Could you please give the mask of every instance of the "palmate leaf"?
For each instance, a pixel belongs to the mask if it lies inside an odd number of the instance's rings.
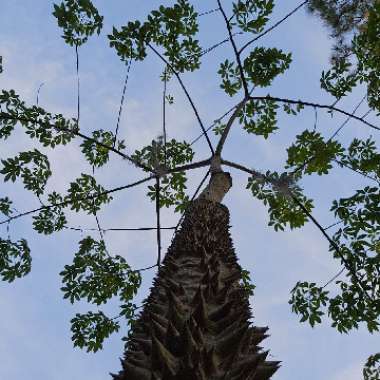
[[[97,242],[89,236],[79,242],[79,250],[75,255],[72,265],[66,265],[64,269],[61,273],[63,286],[61,289],[64,293],[64,298],[69,298],[71,303],[79,300],[84,299],[97,305],[103,304],[113,297],[118,295],[123,302],[129,302],[135,295],[141,283],[141,278],[140,273],[132,270],[123,257],[119,256],[112,257],[107,253],[105,245],[103,241]]]
[[[25,188],[32,191],[37,195],[43,194],[46,183],[52,173],[50,169],[50,164],[47,156],[43,154],[36,149],[32,151],[21,152],[18,156],[4,160],[1,160],[3,167],[0,171],[0,173],[4,175],[4,182],[9,181],[15,182],[18,177],[21,177]]]
[[[63,211],[63,198],[59,193],[54,192],[50,194],[49,193],[48,198],[49,206],[41,210],[37,216],[33,216],[33,226],[36,231],[47,235],[53,233],[53,232],[62,230],[66,225],[67,221],[65,215]]]
[[[253,196],[263,201],[264,205],[268,205],[269,221],[268,225],[273,226],[275,230],[284,230],[287,225],[292,229],[302,227],[306,222],[308,218],[302,208],[294,202],[293,197],[296,197],[309,213],[313,207],[313,201],[308,199],[303,195],[300,187],[294,182],[294,178],[286,173],[279,174],[275,172],[266,171],[265,176],[249,178],[246,188],[251,190]]]
[[[171,66],[178,72],[193,71],[199,68],[200,62],[201,49],[199,45],[199,41],[194,38],[198,31],[197,14],[191,4],[186,0],[179,0],[171,7],[166,7],[162,5],[158,9],[151,12],[144,23],[138,21],[130,22],[119,30],[113,28],[112,34],[108,36],[110,42],[110,46],[115,48],[122,60],[126,61],[131,58],[137,60],[145,60],[147,45],[152,42],[164,48],[164,54],[167,58]]]
[[[174,139],[167,142],[166,147],[163,143],[162,138],[157,141],[152,141],[151,145],[144,147],[141,151],[137,150],[132,156],[133,159],[142,163],[146,166],[154,170],[163,171],[173,168],[177,166],[193,162],[194,153],[190,146],[187,142],[179,142]],[[189,197],[185,194],[187,178],[185,172],[178,172],[162,176],[160,187],[160,207],[166,207],[175,206],[175,212],[183,212],[189,203]],[[148,195],[152,201],[156,199],[156,186],[148,186]]]
[[[343,154],[344,150],[340,143],[331,139],[325,142],[322,136],[319,132],[306,130],[296,137],[296,141],[287,149],[288,155],[286,166],[287,169],[297,170],[298,172],[310,175],[316,172],[318,175],[327,174],[332,167],[333,160],[337,157]],[[303,168],[300,172],[299,168]]]
[[[25,128],[25,132],[29,137],[37,139],[44,147],[48,146],[52,148],[60,144],[65,145],[71,141],[75,136],[74,132],[78,130],[78,125],[75,119],[65,119],[62,114],[58,114],[54,115],[37,106],[27,107],[14,90],[2,90],[0,94],[0,139],[7,139],[11,134],[15,126],[19,122]]]
[[[26,240],[22,239],[17,242],[14,242],[0,238],[0,275],[3,281],[13,282],[17,278],[23,277],[29,273],[31,269],[31,265],[32,259],[30,254],[30,250]]]
[[[89,163],[97,167],[100,167],[104,165],[108,162],[110,149],[107,149],[106,145],[112,149],[115,137],[113,132],[100,129],[92,132],[92,137],[94,141],[87,139],[83,141],[81,145],[82,151],[86,158]],[[116,142],[116,149],[120,150],[125,148],[124,141],[120,140]],[[96,142],[103,144],[101,145],[97,144]]]
[[[269,135],[278,129],[277,124],[277,109],[279,108],[275,101],[264,99],[262,100],[251,100],[247,102],[242,109],[239,115],[239,122],[248,133],[257,135],[262,136],[266,139],[270,136]]]
[[[380,380],[380,353],[376,353],[378,354],[371,355],[368,359],[363,370],[363,372],[364,380]]]
[[[255,33],[256,34],[262,32],[265,26],[269,19],[268,16],[272,13],[274,6],[274,0],[240,0],[233,4],[233,11],[234,17],[232,25],[236,24],[239,28],[245,32]]]
[[[112,200],[112,196],[106,193],[105,189],[100,185],[98,185],[94,177],[90,175],[82,173],[80,177],[70,184],[70,188],[68,190],[68,195],[64,197],[64,201],[70,205],[71,209],[77,212],[81,210],[85,211],[89,214],[95,215],[97,211],[99,211],[102,205],[108,203]]]
[[[89,36],[95,33],[100,34],[103,24],[103,16],[100,15],[97,9],[90,0],[64,0],[60,5],[54,4],[54,10],[53,14],[57,19],[58,25],[62,28],[64,33],[62,37],[64,38],[65,42],[71,46],[75,45],[79,46],[86,42]]]
[[[87,352],[96,352],[103,348],[103,341],[110,336],[113,332],[117,332],[120,328],[119,322],[113,320],[108,317],[101,311],[95,313],[91,311],[85,314],[81,314],[77,313],[75,317],[71,321],[72,340],[74,343],[74,347],[77,346],[81,348],[86,348]]]
[[[0,198],[0,211],[3,215],[8,216],[10,216],[12,213],[12,208],[11,210],[12,201],[7,197],[3,197],[5,198]]]

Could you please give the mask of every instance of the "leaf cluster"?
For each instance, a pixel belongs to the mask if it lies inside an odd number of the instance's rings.
[[[66,226],[67,222],[66,216],[63,211],[63,207],[65,203],[61,195],[54,191],[48,195],[48,199],[49,205],[41,210],[36,216],[33,216],[33,227],[37,232],[42,233],[48,235],[61,230]]]
[[[92,139],[94,140],[88,139],[84,140],[81,144],[82,152],[85,156],[87,160],[90,164],[95,166],[100,167],[106,164],[109,160],[109,154],[110,150],[106,147],[112,148],[115,138],[113,132],[101,129],[92,132]],[[124,140],[119,140],[121,141],[117,141],[117,149],[121,150],[125,148]]]
[[[164,144],[161,139],[157,141],[153,140],[151,145],[144,147],[141,151],[137,150],[132,156],[133,159],[156,171],[165,173],[165,171],[187,163],[191,163],[195,154],[189,145],[186,141],[180,142],[173,139]],[[186,173],[183,171],[169,174],[162,177],[160,185],[160,207],[166,207],[175,206],[175,212],[181,212],[185,210],[190,198],[185,194],[187,180]],[[147,195],[153,200],[155,200],[157,191],[155,186],[148,186],[148,191]]]
[[[83,44],[87,41],[89,36],[93,35],[95,32],[99,35],[103,25],[103,16],[100,15],[97,9],[90,0],[64,0],[60,5],[54,4],[54,10],[53,15],[57,18],[58,26],[62,28],[64,33],[62,36],[66,43],[72,46],[79,46]]]
[[[313,207],[313,202],[302,194],[302,190],[294,181],[293,177],[285,173],[279,174],[276,172],[267,171],[266,174],[260,177],[250,177],[246,188],[251,190],[253,196],[263,201],[264,205],[268,205],[268,210],[270,219],[268,225],[273,226],[276,231],[280,230],[284,230],[287,225],[292,229],[301,227],[307,222],[307,216],[299,205],[295,203],[293,198],[297,198],[307,211],[311,211]]]
[[[64,287],[60,288],[64,293],[64,298],[69,298],[71,303],[85,298],[89,302],[99,305],[105,303],[114,296],[120,295],[120,299],[127,302],[132,299],[141,283],[141,277],[139,272],[132,271],[124,258],[118,255],[114,257],[109,256],[103,241],[98,242],[89,236],[79,242],[79,250],[75,255],[72,265],[65,265],[64,270],[60,273]]]
[[[103,186],[99,185],[94,177],[90,175],[82,173],[80,177],[75,180],[75,182],[70,183],[70,187],[68,190],[68,195],[64,199],[65,202],[70,205],[71,209],[77,212],[81,210],[85,211],[89,214],[95,215],[100,209],[102,204],[108,203],[112,200],[112,196],[106,193],[106,191]]]
[[[256,34],[262,32],[265,26],[269,19],[268,16],[272,13],[274,6],[274,0],[240,0],[233,4],[233,21],[229,21],[232,26],[236,25],[245,32],[248,32]]]
[[[327,174],[332,167],[332,163],[334,159],[342,154],[344,150],[339,142],[332,140],[325,141],[319,132],[306,130],[301,133],[302,134],[296,136],[296,141],[287,150],[288,156],[286,164],[286,169],[290,168],[294,170],[301,168],[303,173],[310,175],[316,172],[318,175]]]
[[[96,352],[103,348],[103,341],[113,333],[119,331],[120,325],[118,322],[113,320],[108,317],[101,311],[95,313],[91,311],[85,314],[81,314],[77,313],[75,317],[71,321],[72,339],[74,343],[74,347],[82,348],[86,346],[87,352]]]
[[[1,160],[3,167],[0,171],[0,173],[4,175],[4,182],[10,181],[15,182],[18,177],[21,177],[25,188],[34,192],[37,196],[43,194],[46,183],[52,173],[50,169],[50,164],[47,156],[36,149],[32,151],[20,152],[19,155],[5,160]]]
[[[179,0],[171,7],[166,7],[162,5],[157,10],[153,10],[148,16],[146,21],[142,23],[138,21],[129,22],[118,31],[114,26],[112,34],[108,36],[110,42],[110,46],[115,48],[118,54],[123,60],[127,60],[131,58],[137,60],[144,60],[147,54],[146,51],[147,45],[152,42],[164,49],[164,54],[173,69],[179,72],[189,71],[193,71],[199,68],[201,51],[198,40],[194,39],[198,31],[197,14],[191,4],[186,0]]]
[[[238,115],[240,123],[247,132],[262,136],[267,139],[271,133],[278,129],[277,124],[277,109],[279,108],[276,102],[272,100],[266,99],[260,100],[251,100],[246,102],[239,115]]]
[[[31,269],[31,264],[32,260],[27,242],[24,238],[16,242],[12,242],[11,240],[7,239],[7,240],[0,238],[0,275],[3,281],[12,282],[17,278],[23,277],[29,273]]]
[[[277,76],[283,73],[289,68],[291,61],[291,54],[286,54],[281,50],[274,48],[257,47],[243,60],[243,71],[246,81],[256,87],[268,87]],[[221,63],[218,72],[222,79],[222,84],[219,86],[230,96],[236,95],[243,86],[240,70],[238,64],[227,59]]]

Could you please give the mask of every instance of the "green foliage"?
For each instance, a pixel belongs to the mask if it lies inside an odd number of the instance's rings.
[[[266,87],[271,84],[275,77],[284,72],[288,69],[291,62],[291,54],[286,54],[275,48],[256,47],[244,60],[243,64],[243,68],[245,79],[256,87]],[[222,64],[221,62],[218,72],[222,79],[222,84],[219,86],[230,96],[235,95],[242,87],[242,81],[239,68],[236,63],[226,59]]]
[[[339,161],[343,164],[351,166],[353,169],[374,177],[380,182],[380,155],[377,148],[374,140],[370,137],[364,141],[356,138],[354,138],[347,150],[347,153],[342,154]]]
[[[267,171],[265,176],[259,177],[250,177],[246,188],[251,190],[253,196],[263,201],[264,204],[269,206],[268,210],[270,219],[268,225],[273,226],[276,231],[285,229],[288,224],[291,229],[302,227],[307,222],[307,216],[301,208],[294,202],[293,197],[296,197],[304,206],[306,210],[311,211],[313,207],[312,200],[307,199],[302,193],[301,189],[295,183],[293,178],[286,173],[279,174],[275,172],[273,173]]]
[[[326,306],[328,299],[328,292],[324,291],[322,287],[317,287],[315,283],[297,282],[295,286],[291,291],[291,298],[288,304],[292,305],[292,311],[297,314],[301,315],[300,322],[308,321],[313,328],[316,323],[321,323],[321,318],[324,314],[324,312],[320,310],[322,306]]]
[[[363,370],[363,372],[364,380],[380,380],[380,353],[376,353],[378,354],[371,355],[368,359]]]
[[[177,167],[177,166],[192,162],[194,154],[190,146],[187,142],[179,142],[173,139],[164,145],[162,140],[156,141],[152,141],[152,144],[144,148],[140,151],[137,150],[132,156],[133,159],[139,161],[151,169],[161,171],[165,174],[165,170]],[[160,186],[160,207],[166,207],[175,206],[175,212],[182,212],[186,209],[189,199],[185,192],[187,179],[185,172],[177,172],[162,176]],[[156,199],[156,186],[148,186],[149,190],[147,194],[152,201]]]
[[[226,124],[221,123],[221,121],[216,121],[214,126],[213,131],[217,136],[220,135],[220,137],[223,133],[226,127]]]
[[[292,115],[297,115],[303,108],[304,110],[304,105],[299,103],[295,105],[290,103],[285,103],[287,102],[283,103],[283,109],[287,114]]]
[[[141,283],[141,277],[139,272],[132,271],[124,258],[118,255],[112,258],[107,252],[104,241],[97,242],[89,236],[79,242],[79,250],[75,255],[72,265],[66,265],[64,270],[60,273],[64,287],[60,288],[64,293],[64,298],[69,298],[71,303],[86,298],[88,302],[92,302],[98,305],[105,303],[114,296],[119,295],[122,301],[127,302],[131,300],[136,293]]]
[[[220,64],[220,68],[218,71],[222,79],[222,83],[220,86],[228,95],[232,97],[234,95],[242,88],[242,81],[240,75],[239,67],[235,63],[230,61],[227,59],[222,63]]]
[[[41,210],[37,216],[33,216],[33,226],[36,231],[47,235],[53,233],[53,232],[62,230],[66,225],[67,221],[65,215],[62,210],[62,206],[64,205],[63,197],[59,194],[55,192],[48,195],[48,200],[50,205],[45,208]]]
[[[113,132],[100,129],[92,132],[92,136],[93,140],[86,139],[81,143],[82,152],[85,156],[88,162],[92,165],[99,167],[104,165],[108,162],[109,158],[109,154],[110,150],[106,146],[113,148],[114,137],[115,139]],[[116,147],[119,151],[120,150],[125,148],[124,141],[118,141]],[[97,142],[102,144],[103,145],[97,144]]]
[[[47,156],[43,154],[36,149],[32,151],[22,152],[17,156],[13,158],[9,158],[5,160],[1,160],[3,167],[0,173],[4,175],[4,182],[10,181],[15,182],[18,177],[22,178],[25,188],[32,191],[37,195],[43,194],[45,185],[52,173],[50,169],[50,165]]]
[[[356,72],[351,72],[352,63],[345,58],[340,58],[335,61],[333,67],[326,72],[322,70],[321,80],[320,78],[321,88],[322,88],[338,99],[346,95],[351,92],[353,88],[357,85],[357,76]]]
[[[275,101],[267,99],[263,99],[261,100],[251,100],[247,102],[242,109],[241,113],[239,115],[239,122],[248,133],[252,133],[260,136],[260,135],[267,139],[270,134],[277,130],[277,118],[276,120],[278,106]]]
[[[63,200],[69,204],[70,204],[72,210],[74,210],[77,212],[81,210],[85,211],[89,214],[95,215],[100,209],[102,204],[108,203],[112,200],[111,196],[107,194],[105,190],[101,185],[97,184],[96,179],[90,175],[82,173],[80,177],[70,184],[70,188],[68,190],[68,194]]]
[[[197,14],[191,4],[186,0],[178,0],[176,4],[172,7],[166,7],[161,5],[158,10],[154,10],[148,15],[147,20],[142,25],[140,21],[129,22],[118,31],[114,26],[112,34],[108,36],[110,41],[110,46],[115,48],[122,60],[127,60],[130,58],[137,60],[144,60],[147,54],[146,51],[147,45],[152,42],[164,48],[164,54],[167,58],[171,66],[178,72],[193,71],[199,68],[201,50],[198,40],[193,38],[198,33]]]
[[[78,346],[80,348],[86,348],[88,352],[96,352],[103,348],[103,341],[113,333],[118,331],[120,327],[119,323],[107,317],[102,311],[96,313],[92,312],[89,312],[85,314],[81,314],[77,313],[75,317],[71,321],[72,339],[74,343],[74,347]]]
[[[240,0],[233,4],[234,22],[231,22],[232,26],[236,24],[239,28],[245,32],[255,33],[256,34],[262,32],[265,26],[269,19],[268,16],[272,13],[274,6],[274,0]]]
[[[0,275],[3,281],[12,282],[17,278],[23,277],[29,273],[31,269],[31,264],[32,260],[27,242],[25,239],[22,239],[17,242],[13,242],[8,239],[6,240],[0,238]]]
[[[11,210],[12,201],[7,197],[3,197],[5,198],[0,198],[0,211],[3,215],[8,216],[10,216],[12,213],[12,208]]]
[[[253,296],[254,294],[254,290],[256,287],[252,282],[250,276],[250,272],[247,270],[242,270],[242,282],[243,288],[247,293],[249,296]]]
[[[37,106],[27,107],[17,94],[12,90],[8,91],[2,90],[0,97],[0,139],[7,139],[11,134],[18,121],[25,128],[26,132],[31,138],[35,138],[46,147],[47,146],[53,148],[57,145],[61,144],[65,145],[73,139],[75,135],[74,132],[78,130],[78,126],[76,121],[66,119],[60,114],[53,115],[47,112],[43,109]],[[6,112],[2,111],[5,107]]]
[[[288,156],[286,168],[296,169],[303,167],[302,172],[310,175],[316,172],[318,175],[327,174],[332,167],[332,161],[344,151],[341,145],[337,141],[329,140],[325,142],[322,136],[319,132],[306,130],[296,137],[296,141],[287,150]]]
[[[65,42],[71,46],[79,46],[86,42],[89,36],[93,35],[95,32],[99,35],[103,25],[103,16],[101,16],[96,8],[90,0],[64,0],[60,5],[54,4],[54,10],[53,15],[57,18],[58,26],[62,28],[64,33],[62,37],[64,38]]]
[[[245,59],[243,64],[246,75],[249,81],[255,86],[262,87],[266,87],[270,85],[275,77],[285,72],[289,67],[292,60],[291,58],[291,54],[286,54],[275,48],[256,47]]]

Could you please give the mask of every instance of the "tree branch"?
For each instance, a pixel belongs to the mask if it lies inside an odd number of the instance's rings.
[[[215,155],[220,156],[222,152],[224,144],[230,131],[232,125],[241,110],[244,106],[248,99],[246,98],[245,98],[237,105],[234,112],[229,119],[220,139],[216,148]]]
[[[47,123],[41,120],[37,120],[21,117],[16,117],[6,113],[0,111],[0,119],[15,120],[39,124],[44,126],[48,125],[48,126],[57,130],[66,132],[71,133],[85,140],[91,141],[99,146],[103,147],[129,161],[135,165],[149,172],[154,173],[154,171],[148,167],[142,164],[138,161],[133,159],[129,156],[114,148],[110,146],[104,144],[92,138],[85,135],[78,131],[63,127],[57,126],[53,124]]]
[[[225,21],[228,30],[230,42],[231,42],[235,55],[237,61],[240,74],[245,94],[245,97],[248,98],[249,94],[248,86],[244,73],[243,66],[241,61],[240,54],[233,38],[232,31],[230,23],[222,6],[220,0],[217,0],[218,5]]]
[[[77,199],[78,200],[91,200],[95,199],[99,196],[107,195],[125,189],[134,187],[150,180],[155,177],[151,175],[150,176],[130,184],[111,189],[92,196],[89,196]],[[53,207],[60,206],[64,207],[73,203],[69,201],[64,201],[59,203],[58,203],[40,207],[36,209],[32,210],[10,217],[4,221],[0,221],[0,225],[10,222],[14,220],[37,212],[45,209],[49,209]]]
[[[284,17],[259,35],[257,36],[253,39],[249,41],[242,47],[241,48],[238,53],[240,54],[249,46],[253,43],[267,34],[277,27],[294,14],[300,9],[307,3],[309,2],[309,0],[305,0],[299,5]]]
[[[257,178],[266,178],[266,176],[257,171],[247,168],[239,164],[226,160],[222,159],[221,162],[222,164],[245,172]]]
[[[201,119],[193,101],[182,80],[179,74],[173,67],[166,59],[166,58],[161,55],[149,42],[147,45],[171,70],[176,77],[186,96],[194,112],[200,126],[206,139],[210,149],[211,153],[214,154],[214,150],[211,142]]]
[[[298,100],[289,99],[281,98],[270,96],[250,96],[249,98],[252,100],[270,100],[278,102],[301,105],[310,107],[314,107],[323,109],[327,109],[331,111],[335,111],[339,113],[343,114],[361,122],[366,125],[372,128],[380,131],[380,128],[373,124],[366,121],[361,117],[359,117],[353,114],[343,110],[339,108],[333,107],[335,106],[321,104]]]
[[[312,215],[306,208],[297,198],[297,197],[290,193],[293,200],[302,210],[314,224],[322,233],[328,241],[330,245],[336,252],[345,266],[349,271],[351,275],[361,287],[364,295],[372,302],[374,301],[371,296],[367,292],[364,286],[361,281],[356,274],[355,270],[345,258],[341,252],[339,246],[330,237],[325,230]]]
[[[157,227],[157,266],[160,267],[161,263],[161,238],[160,217],[160,181],[158,175],[156,178],[156,207]]]

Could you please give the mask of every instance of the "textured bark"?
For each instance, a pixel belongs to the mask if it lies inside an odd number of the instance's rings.
[[[241,287],[241,268],[237,262],[229,232],[229,211],[225,206],[201,196],[188,210],[181,228],[176,235],[161,266],[143,310],[132,330],[132,336],[122,364],[123,370],[113,377],[118,380],[268,380],[278,368],[279,362],[266,361],[267,354],[258,345],[266,337],[267,327],[252,327],[250,321],[251,315],[247,292]]]

